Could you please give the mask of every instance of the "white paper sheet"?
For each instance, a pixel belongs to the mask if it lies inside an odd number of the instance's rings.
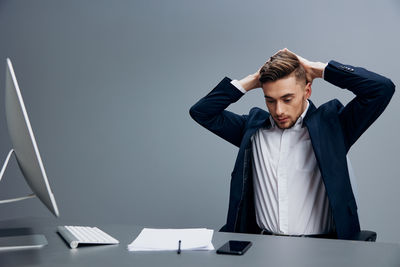
[[[128,245],[128,251],[167,251],[178,250],[179,240],[181,240],[181,250],[214,250],[214,246],[212,244],[213,230],[202,228],[176,229],[160,229],[144,228],[136,239]]]

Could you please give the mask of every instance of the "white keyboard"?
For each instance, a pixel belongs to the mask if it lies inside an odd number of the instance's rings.
[[[70,246],[72,248],[76,248],[80,244],[119,244],[119,241],[114,238],[103,231],[96,227],[80,226],[58,226],[57,229],[60,234]]]

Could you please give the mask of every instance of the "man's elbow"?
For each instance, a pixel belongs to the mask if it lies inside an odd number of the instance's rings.
[[[199,117],[200,119],[201,114],[198,109],[197,104],[196,102],[196,104],[192,106],[189,110],[189,113],[192,119],[196,121],[198,121]]]
[[[393,95],[395,91],[395,87],[396,87],[394,83],[389,79],[387,79],[387,84],[388,90],[391,96],[393,96]]]
[[[390,79],[386,78],[385,78],[382,84],[383,90],[384,94],[385,98],[386,96],[389,102],[390,100],[394,94],[395,90],[395,85]]]
[[[205,126],[210,120],[212,117],[213,116],[207,113],[202,105],[198,103],[194,104],[189,110],[189,113],[192,119],[201,125]]]

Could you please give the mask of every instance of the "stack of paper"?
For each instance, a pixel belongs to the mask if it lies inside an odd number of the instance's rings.
[[[214,250],[212,243],[213,230],[202,228],[180,229],[156,229],[144,228],[136,239],[130,244],[128,246],[128,251],[165,251],[178,250],[179,245],[179,241],[181,241],[181,250]]]

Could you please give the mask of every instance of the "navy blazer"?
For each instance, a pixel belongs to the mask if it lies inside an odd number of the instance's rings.
[[[356,95],[345,107],[336,98],[316,108],[311,101],[302,125],[307,127],[332,211],[337,237],[341,239],[349,239],[360,230],[357,208],[349,177],[346,156],[350,148],[367,128],[374,122],[385,109],[394,93],[395,86],[389,79],[365,69],[342,64],[331,60],[324,71],[324,79],[336,86],[350,90]],[[229,208],[226,224],[220,231],[247,233],[261,233],[256,222],[254,199],[252,167],[251,136],[261,127],[270,126],[269,113],[259,108],[252,108],[248,115],[238,115],[226,110],[229,105],[238,101],[244,94],[232,85],[229,78],[225,77],[211,92],[197,102],[190,110],[191,117],[197,122],[206,128],[239,148],[234,169],[232,173],[230,188]]]

